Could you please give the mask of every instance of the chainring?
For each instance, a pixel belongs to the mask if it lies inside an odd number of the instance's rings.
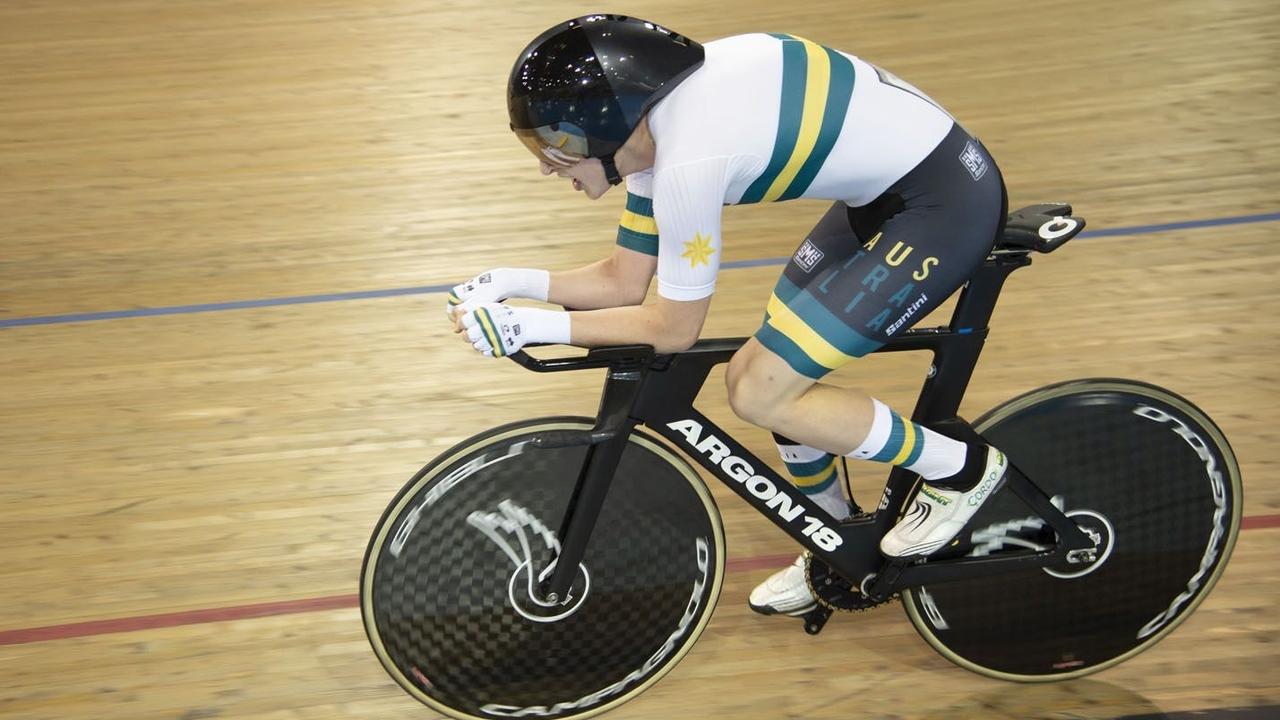
[[[867,597],[849,581],[837,573],[823,561],[814,557],[811,552],[805,552],[805,573],[808,587],[818,603],[829,610],[844,612],[861,612],[899,599],[899,594],[895,593],[884,599],[878,601]]]

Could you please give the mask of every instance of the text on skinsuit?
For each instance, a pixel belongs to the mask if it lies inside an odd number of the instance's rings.
[[[1215,506],[1210,537],[1196,573],[1190,578],[1185,589],[1175,597],[1168,607],[1140,629],[1136,635],[1140,639],[1150,636],[1178,615],[1184,605],[1193,598],[1203,583],[1205,576],[1210,573],[1221,550],[1221,543],[1226,534],[1225,522],[1227,511],[1225,486],[1221,470],[1217,465],[1215,457],[1203,439],[1179,419],[1162,410],[1147,406],[1139,406],[1132,412],[1140,417],[1157,422],[1171,424],[1174,432],[1187,442],[1204,464]]]
[[[926,304],[928,300],[927,295],[922,293],[916,301],[908,307],[905,313],[892,324],[890,325],[885,334],[891,336],[914,316],[918,310]]]
[[[810,272],[824,258],[824,253],[815,246],[807,237],[794,255],[794,261],[806,272]]]
[[[982,153],[971,139],[967,144],[959,157],[960,161],[969,172],[975,181],[979,180],[987,173],[988,165]]]
[[[755,473],[755,469],[745,460],[733,454],[727,445],[712,433],[702,434],[703,428],[696,420],[686,419],[668,423],[667,427],[681,434],[693,449],[706,456],[732,479],[746,488],[750,495],[762,501],[783,521],[788,524],[802,519],[806,526],[801,531],[803,535],[811,539],[817,547],[830,552],[842,544],[843,538],[833,529],[826,526],[820,518],[804,515],[804,507],[794,503],[787,493],[779,490],[771,480]]]
[[[882,285],[893,277],[897,268],[904,266],[915,250],[913,246],[899,239],[885,253],[883,259],[864,273],[856,295],[844,305],[843,312],[849,314],[865,300],[879,304],[890,288],[896,287],[878,314],[863,325],[864,329],[879,333],[889,324],[886,336],[891,336],[907,324],[929,301],[924,293],[917,294],[916,282],[926,280],[929,276],[931,267],[939,265],[939,258],[931,256],[920,260],[919,269],[911,272],[911,279],[900,284],[896,281],[884,287],[885,293],[881,293]],[[843,272],[873,252],[882,239],[883,233],[877,233],[863,248],[841,265],[831,267],[821,275],[822,279],[817,286],[818,293],[830,294],[833,281]],[[890,325],[890,320],[896,311],[899,315],[898,319]],[[901,281],[906,268],[897,273]]]

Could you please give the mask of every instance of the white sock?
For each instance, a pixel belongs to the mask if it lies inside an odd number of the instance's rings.
[[[935,480],[949,477],[959,472],[963,468],[968,447],[965,443],[944,436],[909,420],[905,420],[880,401],[873,398],[874,415],[871,429],[861,445],[852,452],[849,457],[888,463],[900,466],[918,474],[925,480]]]

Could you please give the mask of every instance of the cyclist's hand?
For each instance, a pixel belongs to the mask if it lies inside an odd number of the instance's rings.
[[[549,285],[549,272],[545,270],[513,268],[496,268],[485,272],[466,282],[454,287],[448,296],[446,310],[447,316],[453,321],[483,304],[500,302],[510,298],[527,298],[545,302],[547,298]]]
[[[530,308],[518,308],[496,303],[486,303],[461,316],[461,330],[465,332],[467,340],[475,350],[488,357],[503,357],[515,352],[528,343],[543,343],[568,344],[570,340],[570,316],[567,312]]]

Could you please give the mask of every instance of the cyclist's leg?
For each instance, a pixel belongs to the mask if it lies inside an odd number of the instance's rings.
[[[829,452],[830,448],[818,449],[775,432],[774,439],[781,457],[794,484],[839,520],[849,515],[849,506],[839,486],[835,465],[836,454]],[[778,287],[782,287],[788,275],[796,276],[798,282],[804,282],[798,277],[805,272],[819,274],[831,267],[859,245],[850,224],[847,205],[836,202],[823,216],[810,232],[784,271],[783,278],[779,280]]]
[[[836,519],[844,519],[853,512],[839,481],[835,453],[798,442],[776,432],[773,436],[778,452],[785,464],[788,477],[797,488]],[[802,554],[790,565],[772,575],[754,589],[749,597],[749,607],[756,612],[769,615],[776,614],[800,615],[814,608],[815,601],[807,586]],[[803,263],[813,270],[828,266],[838,258],[829,248],[854,246],[846,205],[836,202],[811,231],[790,265]],[[740,408],[739,414],[751,412]]]
[[[839,519],[850,511],[834,475],[835,456],[853,453],[871,435],[878,409],[888,416],[888,408],[860,390],[841,388],[817,382],[828,372],[847,360],[836,352],[852,357],[869,352],[881,344],[864,338],[841,322],[834,328],[830,317],[811,298],[840,297],[840,286],[856,285],[848,280],[874,274],[889,246],[877,247],[879,241],[864,243],[880,232],[885,218],[901,212],[901,198],[886,195],[868,208],[853,212],[843,203],[835,203],[806,238],[777,283],[764,326],[735,357],[729,369],[730,400],[739,416],[773,430],[788,471],[799,488]],[[803,614],[815,606],[800,557],[791,565],[773,574],[753,590],[748,601],[752,610],[764,614]],[[916,470],[948,475],[962,467],[966,456],[965,445],[940,436],[931,444],[923,427],[914,436],[915,462],[930,465]],[[864,220],[873,214],[883,215],[863,237],[854,228],[854,217]],[[877,451],[892,457],[898,454],[886,447],[891,427],[884,430]],[[828,420],[807,423],[806,413],[817,413]],[[806,479],[822,479],[821,484],[807,485]],[[840,298],[841,308],[851,300]],[[922,452],[927,444],[934,452]]]
[[[987,255],[1003,217],[1003,185],[994,164],[976,141],[958,127],[920,165],[870,205],[848,211],[847,231],[841,243],[837,233],[812,233],[784,272],[770,301],[766,323],[730,366],[730,400],[743,417],[811,446],[856,457],[904,465],[932,483],[908,517],[917,532],[885,541],[884,549],[891,554],[924,554],[940,547],[972,513],[957,512],[961,494],[968,490],[988,497],[991,472],[1002,477],[1002,455],[946,438],[905,419],[863,393],[816,383],[826,373],[877,348],[928,314],[964,283]],[[830,224],[831,211],[818,228]]]

